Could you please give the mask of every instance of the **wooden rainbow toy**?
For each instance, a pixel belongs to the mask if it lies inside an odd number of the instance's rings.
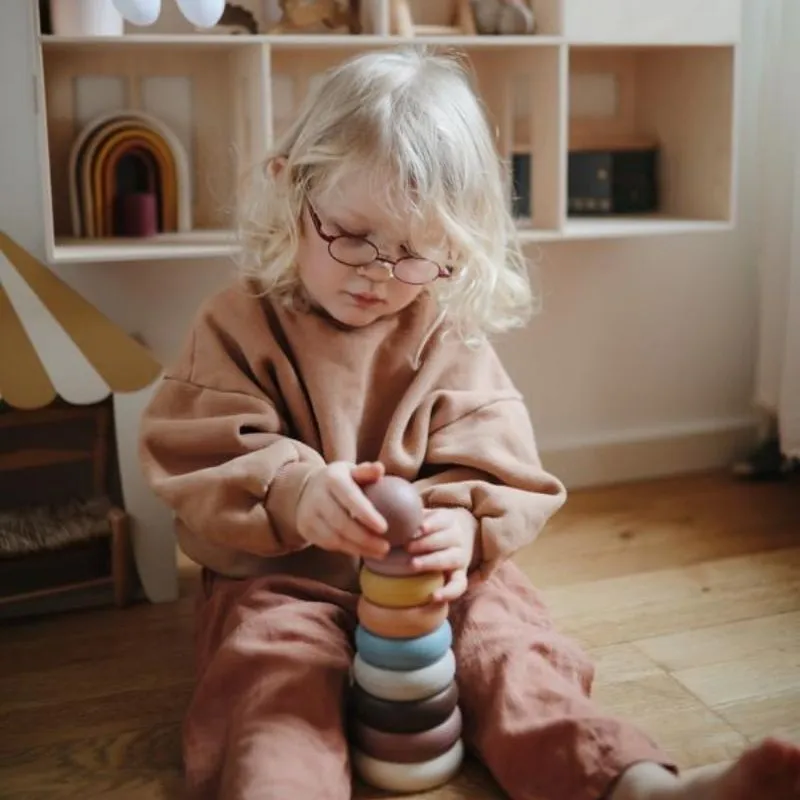
[[[386,791],[408,793],[424,791],[446,783],[459,771],[463,759],[462,722],[455,679],[456,669],[447,604],[430,604],[431,595],[445,583],[442,572],[415,573],[404,546],[419,528],[422,520],[422,503],[415,489],[406,481],[390,475],[364,489],[366,494],[388,523],[387,537],[393,548],[384,559],[365,559],[360,572],[361,596],[359,600],[351,692],[353,764],[356,773],[369,785]]]

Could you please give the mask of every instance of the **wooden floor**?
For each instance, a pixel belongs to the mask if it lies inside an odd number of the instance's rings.
[[[597,701],[647,728],[685,768],[729,760],[748,742],[774,732],[800,743],[800,483],[743,484],[715,475],[674,479],[575,493],[538,543],[517,559],[545,594],[561,628],[581,641],[598,661]],[[20,798],[131,798],[139,800],[180,796],[179,722],[190,691],[191,587],[195,576],[189,571],[184,580],[185,597],[175,604],[136,607],[123,611],[97,611],[0,626],[0,797],[9,800]],[[501,796],[481,770],[470,764],[452,786],[426,796],[431,800]]]

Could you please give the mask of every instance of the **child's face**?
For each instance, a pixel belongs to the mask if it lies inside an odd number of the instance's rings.
[[[345,234],[352,237],[364,237],[378,249],[380,256],[393,260],[406,256],[409,252],[396,220],[391,219],[372,202],[365,181],[355,178],[343,188],[304,205],[298,253],[299,274],[308,295],[332,317],[347,326],[364,327],[383,317],[395,314],[413,302],[424,289],[424,285],[412,285],[392,277],[391,266],[378,259],[361,268],[339,263],[330,253],[328,239]],[[350,240],[332,246],[333,251],[352,261],[361,262],[373,252],[368,246],[352,248]],[[348,256],[351,251],[359,254],[355,259]]]

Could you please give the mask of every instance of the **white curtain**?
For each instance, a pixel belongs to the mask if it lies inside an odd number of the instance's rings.
[[[760,319],[758,365],[756,380],[756,403],[776,420],[781,451],[787,458],[800,457],[800,0],[761,0],[765,3],[764,28],[764,67],[760,115],[760,174],[761,213],[759,261],[760,301]]]

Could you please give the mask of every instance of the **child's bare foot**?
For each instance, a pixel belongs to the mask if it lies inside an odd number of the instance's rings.
[[[790,743],[768,739],[746,751],[731,766],[702,769],[689,775],[676,778],[666,771],[653,764],[638,764],[625,773],[609,800],[800,800],[800,748]]]
[[[800,800],[800,747],[773,739],[768,739],[743,753],[737,761],[719,774],[697,775],[690,779],[686,787],[686,793],[674,796],[691,800],[762,800]]]

